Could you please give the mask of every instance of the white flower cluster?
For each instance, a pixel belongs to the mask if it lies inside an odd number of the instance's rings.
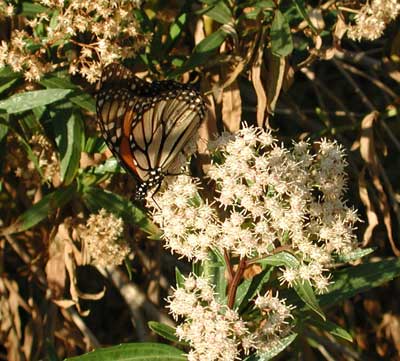
[[[257,351],[265,351],[279,345],[282,338],[289,335],[292,328],[289,320],[294,318],[291,314],[292,306],[285,305],[285,300],[279,299],[278,295],[274,296],[269,290],[265,295],[258,295],[254,301],[255,309],[259,311],[258,321],[245,322],[237,312],[219,303],[216,299],[213,289],[205,278],[190,275],[185,279],[182,287],[178,287],[168,299],[170,312],[176,320],[182,317],[184,321],[177,326],[176,333],[179,339],[188,342],[191,347],[188,357],[188,361],[234,361],[247,354],[252,350]]]
[[[355,25],[349,27],[348,34],[349,38],[360,41],[361,39],[374,40],[382,36],[387,24],[396,18],[400,12],[400,4],[398,0],[372,0],[363,6],[359,12],[355,17]]]
[[[266,351],[278,345],[283,337],[285,337],[289,335],[292,329],[289,320],[293,318],[291,311],[294,307],[292,306],[287,306],[284,299],[280,299],[277,293],[274,297],[271,291],[269,291],[263,296],[259,295],[255,300],[256,307],[260,310],[264,320],[261,322],[256,330],[255,344],[258,351]]]
[[[23,72],[26,81],[38,81],[46,73],[69,64],[70,74],[79,74],[92,84],[100,78],[102,64],[108,64],[114,61],[126,59],[135,56],[139,49],[148,42],[150,35],[141,33],[140,26],[135,16],[135,10],[140,7],[140,1],[116,0],[92,1],[87,0],[66,2],[59,0],[40,0],[44,11],[25,21],[26,26],[23,30],[16,29],[12,31],[10,41],[0,41],[0,68],[9,65],[14,72]],[[12,15],[14,11],[12,6],[5,6],[4,1],[0,0],[0,12],[8,16]],[[57,47],[58,62],[54,62],[48,59],[49,48]],[[66,43],[76,47],[70,51],[65,51]]]
[[[176,320],[182,316],[185,321],[176,327],[176,335],[182,340],[189,342],[191,349],[188,355],[188,361],[232,361],[238,358],[241,347],[246,355],[255,345],[245,323],[240,317],[237,312],[221,304],[216,301],[213,289],[205,278],[197,277],[190,275],[185,279],[183,288],[177,288],[168,299],[170,312]]]
[[[117,217],[112,213],[108,213],[105,209],[101,209],[97,214],[91,214],[87,221],[86,226],[82,231],[80,235],[83,242],[86,248],[87,253],[92,263],[101,266],[116,266],[121,264],[130,251],[129,245],[122,238],[121,239],[124,227],[123,220]]]
[[[313,156],[310,151],[311,145],[306,142],[296,143],[290,151],[275,141],[269,132],[253,127],[246,127],[233,135],[225,134],[214,143],[214,161],[207,175],[216,185],[215,200],[210,205],[200,197],[197,181],[185,175],[179,176],[164,192],[160,192],[155,196],[154,219],[162,228],[167,248],[191,260],[205,260],[211,247],[237,256],[251,258],[271,255],[279,247],[283,247],[297,257],[300,267],[283,269],[281,280],[291,285],[296,280],[308,280],[320,292],[325,291],[329,283],[329,276],[325,271],[333,256],[347,253],[355,247],[354,224],[358,219],[355,211],[347,206],[343,198],[346,184],[345,168],[346,164],[342,148],[335,143],[325,139],[315,144],[319,149]]]

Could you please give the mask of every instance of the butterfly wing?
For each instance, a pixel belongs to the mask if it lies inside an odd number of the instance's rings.
[[[136,77],[126,68],[114,63],[105,68],[102,75],[100,91],[97,95],[97,117],[103,137],[115,157],[119,160],[126,170],[142,181],[138,175],[135,163],[130,150],[129,138],[132,122],[135,118],[135,114],[145,107],[148,102],[142,100],[133,94],[134,90],[141,92],[146,92],[145,88],[149,88],[149,84]]]
[[[97,112],[101,130],[108,146],[126,169],[137,178],[142,185],[140,189],[145,193],[147,189],[159,184],[163,176],[168,174],[168,170],[193,137],[205,115],[205,106],[202,97],[189,86],[171,81],[165,81],[148,83],[134,76],[132,72],[119,64],[112,64],[104,69],[101,81],[101,88],[97,97]]]
[[[204,116],[204,103],[200,95],[189,87],[182,84],[168,81],[153,83],[151,91],[152,95],[152,102],[149,108],[143,111],[137,121],[133,122],[130,140],[132,147],[132,153],[137,165],[137,170],[142,179],[150,179],[152,170],[158,170],[164,174],[168,174],[168,170],[180,152],[184,151],[185,147],[193,138]]]

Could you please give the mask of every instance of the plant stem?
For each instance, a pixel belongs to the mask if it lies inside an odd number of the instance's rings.
[[[230,262],[230,257],[226,249],[224,249],[224,257],[227,268],[228,274],[228,285],[230,285],[233,280],[234,275],[233,272],[232,266]]]
[[[229,308],[233,308],[235,300],[237,289],[238,286],[241,280],[247,264],[247,257],[243,257],[240,261],[237,269],[234,275],[232,282],[229,283],[228,288],[228,306]]]

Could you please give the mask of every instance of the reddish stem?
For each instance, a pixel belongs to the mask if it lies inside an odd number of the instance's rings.
[[[224,249],[224,258],[226,263],[228,274],[228,286],[230,285],[233,279],[234,275],[231,263],[230,257],[226,249]]]
[[[229,308],[233,308],[235,300],[237,289],[238,286],[241,280],[247,264],[247,258],[243,257],[240,261],[237,269],[235,273],[232,281],[228,285],[228,306]]]

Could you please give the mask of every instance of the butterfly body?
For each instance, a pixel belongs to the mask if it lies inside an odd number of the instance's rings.
[[[170,174],[169,170],[194,137],[205,115],[205,104],[199,93],[187,85],[171,81],[156,81],[149,83],[133,75],[131,71],[119,64],[111,64],[104,69],[101,82],[101,87],[97,97],[97,116],[103,136],[108,146],[127,171],[137,179],[138,183],[136,194],[137,199],[144,199],[149,189],[156,188],[157,192],[164,177]]]

